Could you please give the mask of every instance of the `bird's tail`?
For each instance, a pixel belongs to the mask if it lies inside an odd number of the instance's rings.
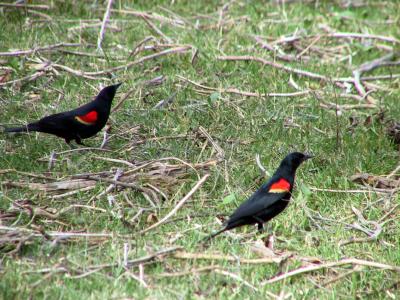
[[[213,238],[220,234],[229,229],[226,225],[225,227],[224,227],[218,231],[214,233],[213,233],[202,240],[202,243],[206,243]]]
[[[18,133],[34,131],[38,130],[37,125],[33,123],[25,126],[20,127],[6,128],[5,127],[4,132],[9,133]]]

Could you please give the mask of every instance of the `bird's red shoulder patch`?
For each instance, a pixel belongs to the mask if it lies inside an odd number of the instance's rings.
[[[274,193],[281,193],[290,192],[290,183],[286,180],[282,178],[276,182],[271,185],[269,191],[267,192]]]
[[[79,122],[86,125],[91,125],[95,124],[98,118],[98,114],[97,112],[93,110],[86,114],[81,116],[76,116],[75,119]]]

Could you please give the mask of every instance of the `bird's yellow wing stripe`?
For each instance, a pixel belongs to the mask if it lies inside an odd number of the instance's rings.
[[[275,189],[271,189],[267,192],[272,193],[285,193],[290,191],[287,189],[281,189],[277,188]]]
[[[85,121],[80,117],[79,116],[75,116],[75,120],[76,120],[81,123],[85,125],[91,125],[95,124],[93,122],[89,122]]]
[[[75,116],[75,119],[79,122],[85,125],[92,125],[96,123],[98,117],[98,113],[95,111],[90,111],[90,112],[84,115],[80,116]]]

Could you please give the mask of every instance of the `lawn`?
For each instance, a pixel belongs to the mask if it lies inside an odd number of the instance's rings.
[[[28,5],[0,4],[0,297],[8,299],[296,299],[399,298],[400,268],[399,181],[400,104],[400,1],[112,1],[112,9],[107,10],[109,1],[54,1],[26,1]],[[260,233],[251,225],[224,233],[204,245],[201,240],[221,227],[222,222],[273,173],[283,158],[292,151],[308,152],[316,156],[299,167],[291,204]],[[14,135],[2,133],[3,127],[25,124],[50,114],[75,108],[91,100],[103,86],[123,82],[117,93],[108,124],[101,133],[85,141],[86,146],[71,148],[60,138],[36,133]]]

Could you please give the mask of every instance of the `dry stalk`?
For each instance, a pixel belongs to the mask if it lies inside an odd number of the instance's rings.
[[[218,160],[224,160],[225,156],[225,152],[211,136],[206,130],[204,127],[200,126],[199,129],[200,133],[208,140],[213,147],[217,153],[217,156]]]
[[[46,74],[46,72],[44,71],[38,71],[34,73],[21,78],[9,81],[4,82],[0,82],[0,87],[3,86],[19,83],[27,81],[33,81],[42,76]]]
[[[229,277],[242,283],[246,286],[250,288],[254,291],[258,291],[258,289],[254,286],[242,278],[238,275],[224,270],[217,269],[213,272]]]
[[[274,263],[278,264],[282,262],[286,258],[280,257],[267,257],[256,259],[249,259],[232,256],[219,254],[199,253],[193,253],[181,251],[175,253],[173,257],[178,259],[201,260],[214,260],[223,261],[236,262],[242,264],[267,264]]]
[[[354,85],[358,92],[359,92],[360,96],[365,97],[366,101],[371,104],[375,104],[376,100],[367,94],[367,93],[364,87],[361,82],[361,77],[363,73],[371,71],[376,68],[386,65],[387,62],[391,60],[395,57],[395,53],[393,52],[382,57],[369,62],[367,62],[363,64],[355,70],[353,71],[354,81]]]
[[[49,10],[50,8],[51,7],[47,5],[29,4],[20,4],[4,3],[0,3],[0,7],[15,8],[31,9],[44,10]]]
[[[269,93],[263,94],[255,92],[241,91],[235,88],[225,88],[227,89],[219,88],[215,88],[204,85],[191,80],[179,75],[177,77],[181,80],[191,84],[201,89],[201,92],[208,94],[212,94],[213,92],[226,93],[234,94],[249,97],[256,97],[260,98],[271,97],[295,97],[304,96],[310,93],[311,92],[310,90],[293,92],[291,93]]]
[[[296,74],[300,76],[303,76],[308,77],[314,79],[322,80],[326,82],[330,82],[330,78],[327,77],[323,75],[290,67],[284,65],[276,62],[269,61],[259,57],[253,56],[218,56],[217,58],[218,60],[227,61],[254,61],[273,67],[277,69],[283,70],[287,72]],[[335,81],[339,81],[336,79],[332,80]]]
[[[54,68],[62,70],[72,74],[76,76],[83,77],[89,79],[98,80],[97,76],[100,76],[123,70],[126,70],[134,66],[142,63],[146,61],[151,60],[163,56],[178,53],[184,53],[192,49],[192,46],[179,46],[164,50],[160,52],[144,56],[134,61],[127,64],[118,66],[111,68],[99,71],[87,72],[88,71],[76,70],[71,68],[60,64],[51,64]]]
[[[157,277],[180,277],[190,275],[195,275],[200,273],[209,272],[218,269],[222,269],[222,267],[217,265],[210,265],[212,266],[208,266],[199,268],[194,268],[190,270],[186,271],[177,272],[171,273],[163,273],[155,275]]]
[[[110,15],[110,10],[112,6],[113,0],[108,0],[106,11],[105,11],[100,31],[98,36],[97,45],[97,50],[103,53],[104,53],[102,46],[101,47],[104,37],[105,33],[106,25],[109,19]]]
[[[61,48],[70,47],[78,47],[83,45],[79,43],[58,43],[56,44],[50,45],[37,47],[32,49],[22,50],[18,50],[7,52],[0,52],[0,56],[24,56],[37,53],[40,52],[45,52],[57,50]]]
[[[136,17],[145,18],[153,20],[156,20],[160,22],[179,27],[183,28],[185,25],[184,21],[181,19],[175,19],[169,18],[153,13],[142,12],[140,11],[129,9],[119,10],[115,9],[111,9],[111,12],[136,16]]]
[[[189,193],[185,195],[171,211],[164,217],[161,220],[142,231],[139,233],[141,234],[145,233],[163,224],[164,223],[178,211],[180,207],[182,207],[184,204],[206,180],[210,175],[211,174],[207,174],[203,176],[189,192]]]
[[[319,270],[324,269],[346,265],[363,266],[398,272],[400,273],[400,267],[381,263],[377,262],[364,260],[353,258],[348,258],[333,262],[329,262],[317,265],[313,265],[299,268],[277,276],[265,281],[261,282],[261,285],[264,286],[264,285],[276,282],[301,274],[315,271]]]

